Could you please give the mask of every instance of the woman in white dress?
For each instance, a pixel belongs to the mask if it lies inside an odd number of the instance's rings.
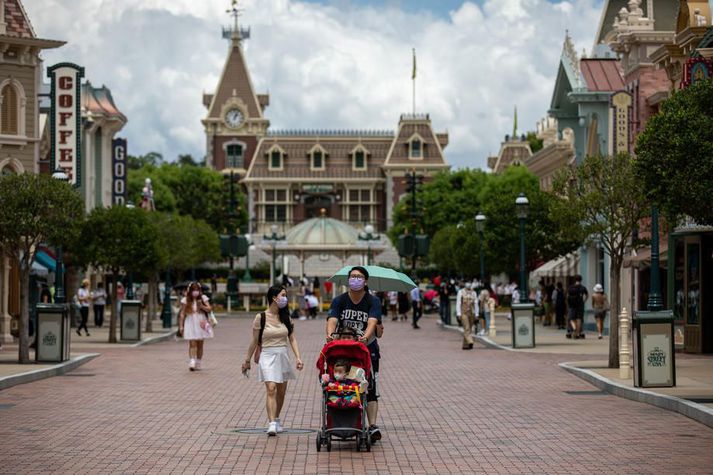
[[[268,310],[258,313],[254,319],[252,340],[242,367],[242,372],[246,375],[251,366],[251,360],[257,348],[259,354],[255,356],[258,364],[257,373],[258,381],[264,382],[266,387],[266,409],[269,421],[267,432],[268,436],[273,436],[283,431],[280,416],[285,397],[288,380],[295,379],[295,374],[292,369],[287,346],[290,346],[296,358],[296,368],[301,371],[303,367],[297,341],[294,334],[294,328],[289,315],[288,302],[285,288],[281,286],[273,286],[267,291]]]
[[[204,344],[204,340],[213,337],[213,330],[208,315],[212,310],[208,297],[202,293],[200,282],[192,282],[188,287],[185,295],[181,300],[181,309],[179,315],[179,331],[185,340],[189,341],[189,371],[201,370],[201,368]]]

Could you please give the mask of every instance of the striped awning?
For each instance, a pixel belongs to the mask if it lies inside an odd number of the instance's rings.
[[[538,268],[531,273],[532,277],[542,278],[549,277],[549,278],[573,276],[577,274],[579,261],[579,252],[574,252],[549,261]]]

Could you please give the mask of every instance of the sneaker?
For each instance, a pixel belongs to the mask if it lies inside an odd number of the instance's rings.
[[[601,335],[602,334],[598,335],[598,339],[600,340],[604,337]]]
[[[371,439],[371,443],[374,444],[374,443],[382,438],[381,433],[377,425],[373,425],[369,427],[369,434]]]
[[[275,421],[276,425],[276,431],[277,433],[281,433],[284,432],[284,429],[279,418],[278,417]]]
[[[267,431],[268,436],[275,436],[277,433],[277,423],[275,422],[270,422],[269,424],[266,433]]]
[[[192,358],[191,358],[189,362],[189,370],[191,371],[195,371],[196,365],[196,359]]]
[[[201,360],[202,359],[196,359],[195,368],[196,370],[200,370],[202,369]]]

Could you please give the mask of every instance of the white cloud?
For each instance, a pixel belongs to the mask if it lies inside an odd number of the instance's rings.
[[[554,4],[544,0],[488,0],[481,6],[468,1],[444,19],[426,13],[410,14],[396,8],[377,9],[344,2],[327,6],[293,0],[245,0],[243,21],[252,27],[252,38],[246,43],[246,56],[257,92],[271,92],[271,105],[266,111],[273,128],[395,128],[400,113],[411,110],[411,47],[418,49],[417,110],[431,113],[435,129],[450,131],[450,144],[446,150],[449,162],[456,167],[484,167],[487,154],[497,152],[501,138],[512,130],[512,110],[517,105],[520,130],[532,129],[548,108],[565,29],[569,29],[579,47],[590,47],[601,9],[600,0],[569,0]],[[39,37],[67,40],[67,46],[44,53],[47,65],[69,60],[85,66],[87,78],[95,85],[106,84],[130,122],[121,134],[128,137],[131,153],[161,152],[170,160],[185,152],[202,158],[204,150],[202,93],[214,91],[227,53],[227,42],[220,37],[220,26],[229,24],[225,0],[23,0]]]

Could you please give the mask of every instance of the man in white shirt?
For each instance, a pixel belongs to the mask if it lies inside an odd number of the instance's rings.
[[[476,294],[472,289],[472,283],[466,283],[464,288],[458,291],[456,301],[456,314],[463,326],[463,340],[462,349],[468,350],[473,348],[473,338],[472,331],[475,321],[479,314],[478,298]]]

